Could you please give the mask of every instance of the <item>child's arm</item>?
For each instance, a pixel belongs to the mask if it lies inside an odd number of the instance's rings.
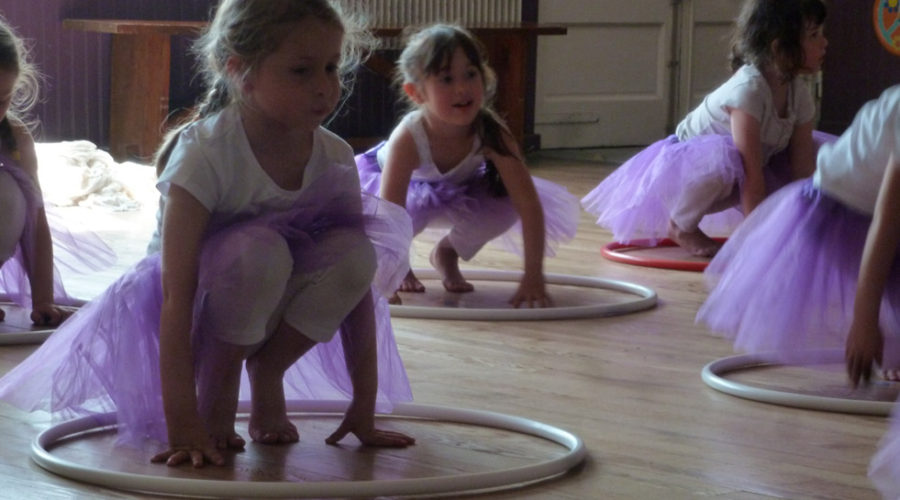
[[[353,398],[338,429],[325,440],[327,444],[336,444],[351,431],[364,445],[375,446],[404,447],[415,443],[414,439],[399,432],[379,430],[374,426],[374,416],[378,382],[374,308],[372,293],[368,292],[348,316],[341,330],[341,338],[348,370],[353,388]]]
[[[485,156],[494,163],[513,204],[521,219],[524,249],[524,274],[518,289],[510,301],[514,308],[526,303],[531,307],[537,306],[545,307],[550,305],[550,299],[546,292],[543,271],[543,262],[545,243],[545,231],[543,210],[532,179],[522,158],[515,140],[510,134],[504,132],[504,140],[507,147],[513,154],[509,156],[502,155],[485,147]]]
[[[814,123],[811,121],[795,127],[789,143],[790,164],[792,177],[795,180],[811,176],[815,172],[816,154],[815,147],[812,135],[814,128]]]
[[[883,339],[879,326],[879,311],[886,282],[892,265],[896,257],[900,235],[900,159],[892,155],[887,166],[877,200],[872,222],[868,232],[862,258],[857,290],[854,302],[853,319],[847,341],[845,357],[849,377],[854,386],[862,380],[867,382],[870,378],[873,361],[881,362],[882,357]]]
[[[26,256],[26,268],[30,284],[32,296],[32,305],[31,320],[37,325],[56,326],[73,313],[72,309],[61,307],[54,304],[53,289],[53,252],[51,236],[44,208],[40,207],[35,214],[33,234],[33,256]],[[28,174],[40,192],[40,186],[37,171],[38,167],[34,141],[31,135],[25,126],[16,122],[13,126],[13,131],[20,156],[20,165]]]
[[[385,163],[382,169],[382,175],[380,189],[380,197],[405,208],[408,189],[412,174],[417,166],[419,159],[413,135],[405,128],[393,134],[389,142],[383,147],[388,148]]]
[[[211,441],[199,415],[196,394],[193,354],[191,344],[192,315],[197,285],[201,243],[210,215],[203,205],[187,191],[176,185],[170,185],[163,218],[162,277],[163,298],[160,322],[160,372],[163,401],[168,433],[168,450],[158,454],[151,459],[155,462],[165,461],[170,467],[189,461],[196,467],[202,466],[205,461],[218,465],[224,464],[224,459]]]
[[[742,158],[745,174],[745,178],[741,194],[742,209],[745,216],[749,215],[752,211],[766,196],[765,180],[763,174],[760,122],[751,115],[737,108],[731,108],[730,113],[731,130],[734,143]]]

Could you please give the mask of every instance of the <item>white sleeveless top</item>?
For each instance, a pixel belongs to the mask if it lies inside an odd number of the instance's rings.
[[[395,129],[395,132],[407,128],[413,136],[420,162],[419,166],[413,171],[411,180],[421,182],[445,182],[458,185],[468,181],[485,160],[481,151],[481,140],[476,136],[471,150],[464,159],[448,171],[441,173],[432,158],[430,144],[424,127],[422,113],[418,110],[414,110],[406,115],[401,122]],[[382,147],[377,154],[378,163],[383,169],[386,159],[386,148]]]

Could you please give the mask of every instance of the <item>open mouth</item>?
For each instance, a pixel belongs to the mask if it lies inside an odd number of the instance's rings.
[[[474,101],[473,100],[469,100],[467,101],[453,104],[454,109],[455,108],[466,108],[472,105]]]

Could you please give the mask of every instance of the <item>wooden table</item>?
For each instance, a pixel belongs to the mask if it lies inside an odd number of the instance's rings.
[[[195,35],[208,23],[189,21],[153,21],[86,19],[67,19],[63,21],[63,27],[75,30],[111,34],[109,145],[109,152],[118,161],[139,159],[146,161],[152,158],[161,141],[164,131],[164,124],[169,113],[169,92],[171,49],[171,35]]]
[[[149,160],[160,144],[169,110],[169,85],[172,35],[194,35],[207,25],[206,21],[154,21],[99,19],[65,19],[62,25],[69,29],[108,34],[112,35],[109,141],[110,154],[118,161],[133,159]],[[514,136],[524,145],[526,129],[526,100],[529,88],[527,59],[537,35],[561,35],[567,32],[566,27],[521,23],[500,23],[491,25],[468,27],[487,47],[490,63],[498,74],[497,109],[505,117]],[[394,64],[376,55],[366,65],[382,75],[389,76]],[[372,32],[379,37],[396,37],[402,33],[403,27],[375,27]]]
[[[529,94],[533,94],[533,87],[529,82],[528,57],[538,35],[566,35],[567,27],[559,25],[545,25],[521,22],[523,23],[498,23],[466,27],[485,45],[490,66],[495,70],[498,79],[497,84],[496,109],[506,120],[512,134],[525,149],[529,149],[526,126],[526,111]],[[391,77],[393,70],[393,63],[384,61],[376,55],[367,60],[366,66],[387,77]],[[381,38],[395,37],[402,34],[404,27],[374,27],[372,33]]]

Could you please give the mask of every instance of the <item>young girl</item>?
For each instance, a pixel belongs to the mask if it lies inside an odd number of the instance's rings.
[[[470,33],[454,25],[433,25],[418,32],[410,38],[398,61],[398,84],[414,109],[406,115],[387,141],[357,158],[363,189],[405,207],[412,217],[414,234],[418,234],[434,222],[449,226],[449,231],[437,244],[431,254],[431,264],[441,273],[444,288],[452,292],[468,292],[474,288],[460,273],[458,261],[471,259],[487,242],[506,232],[519,220],[524,244],[524,275],[516,292],[510,300],[513,305],[545,306],[549,304],[542,268],[545,245],[574,238],[579,211],[576,199],[562,187],[529,175],[515,140],[491,106],[496,85],[495,75],[486,62],[483,47]],[[423,292],[424,288],[411,270],[400,286],[400,291]]]
[[[827,10],[821,0],[747,0],[738,19],[733,48],[732,67],[736,70],[732,77],[712,93],[678,125],[675,135],[653,144],[621,166],[581,200],[585,209],[598,217],[597,223],[611,230],[616,241],[625,242],[646,238],[653,244],[659,239],[667,236],[695,256],[712,256],[720,246],[699,227],[702,219],[705,230],[718,233],[732,230],[742,217],[740,211],[727,209],[736,207],[746,216],[770,193],[790,180],[806,177],[813,172],[816,145],[834,139],[827,135],[813,132],[814,103],[804,82],[798,76],[819,71],[827,44],[822,29]]]
[[[4,19],[0,18],[0,267],[0,289],[5,295],[23,307],[32,307],[31,318],[36,325],[56,326],[75,311],[69,306],[78,302],[66,294],[55,268],[53,242],[57,244],[59,261],[77,272],[96,270],[111,264],[114,257],[111,250],[95,236],[88,234],[76,236],[54,224],[53,239],[44,208],[37,173],[37,163],[34,140],[23,120],[24,116],[38,98],[38,77],[36,69],[29,61],[24,43]],[[0,308],[0,321],[6,313]]]
[[[715,286],[698,314],[698,320],[734,339],[736,349],[753,352],[771,352],[775,361],[794,363],[822,361],[829,348],[845,349],[848,372],[853,383],[868,379],[874,361],[880,365],[885,379],[898,380],[900,357],[900,266],[896,250],[900,229],[900,204],[900,86],[894,86],[860,110],[850,128],[833,144],[822,148],[814,178],[789,185],[766,200],[738,229],[707,268],[708,276]]]
[[[377,258],[362,225],[369,218],[388,249],[408,247],[411,236],[407,215],[385,203],[375,206],[379,219],[363,215],[359,182],[349,145],[319,126],[335,108],[341,95],[341,76],[348,73],[360,47],[353,25],[327,0],[223,0],[197,48],[205,58],[209,92],[194,121],[173,134],[160,151],[161,222],[153,246],[161,246],[80,312],[30,358],[0,380],[0,398],[27,409],[42,408],[67,414],[116,409],[120,438],[133,443],[150,437],[168,441],[168,448],[152,459],[169,464],[224,464],[222,449],[241,449],[246,441],[234,431],[244,360],[249,376],[243,387],[250,391],[249,437],[264,444],[294,443],[300,436],[286,413],[286,399],[352,397],[342,424],[326,441],[333,444],[352,432],[367,446],[408,446],[414,440],[403,434],[375,429],[373,419],[377,400],[384,409],[392,402],[412,398],[391,332],[386,303],[379,294],[376,311],[371,286]],[[382,255],[399,265],[409,257],[403,252]],[[394,287],[407,270],[401,267],[397,278],[381,286]]]

